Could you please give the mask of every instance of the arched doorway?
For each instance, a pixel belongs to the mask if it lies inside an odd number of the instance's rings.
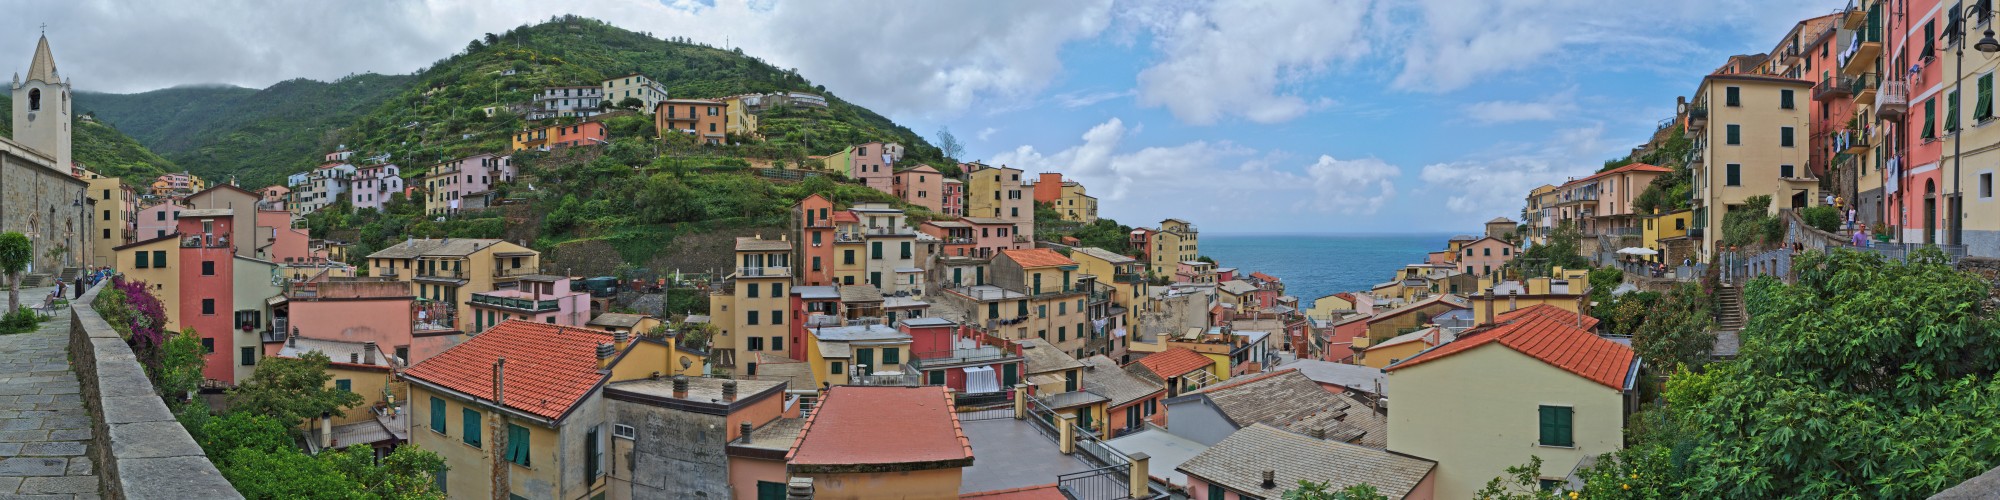
[[[1925,194],[1923,204],[1923,240],[1925,244],[1936,244],[1935,226],[1937,221],[1937,211],[1936,188],[1934,180],[1925,180]]]

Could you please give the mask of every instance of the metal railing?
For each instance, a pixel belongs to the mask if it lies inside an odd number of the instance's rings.
[[[1130,472],[1130,465],[1119,465],[1065,474],[1058,476],[1057,487],[1066,498],[1081,500],[1108,500],[1132,498],[1129,480]]]
[[[912,359],[907,363],[912,367],[918,369],[928,366],[934,367],[944,365],[996,362],[1011,359],[1020,359],[1019,355],[998,346],[980,346],[975,348],[942,350],[912,353]]]
[[[737,277],[783,277],[791,275],[790,267],[780,266],[765,266],[761,267],[737,267]]]
[[[898,374],[885,374],[855,375],[850,377],[850,385],[873,386],[920,386],[918,374],[910,370],[906,370]]]
[[[1823,79],[1813,87],[1813,98],[1817,100],[1823,100],[1835,97],[1843,97],[1851,95],[1854,89],[1857,78],[1845,76],[1830,76]]]
[[[513,277],[537,274],[538,270],[535,266],[528,266],[516,268],[508,268],[496,266],[493,273],[493,277]]]
[[[560,301],[552,300],[537,300],[492,296],[480,293],[474,293],[470,299],[470,303],[533,312],[543,312],[560,310]]]

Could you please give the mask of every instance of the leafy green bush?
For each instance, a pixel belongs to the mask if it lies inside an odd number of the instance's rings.
[[[1836,232],[1840,230],[1842,219],[1841,213],[1837,208],[1828,206],[1814,206],[1802,210],[1799,215],[1808,225],[1826,232]]]
[[[1724,215],[1722,223],[1723,244],[1731,246],[1749,246],[1764,242],[1781,240],[1783,236],[1782,222],[1778,222],[1775,228],[1776,238],[1772,237],[1774,218],[1768,212],[1772,197],[1766,195],[1750,196],[1743,205],[1732,209]]]
[[[31,308],[23,306],[0,317],[0,334],[14,334],[31,332],[37,329],[40,323],[49,317],[35,313]]]

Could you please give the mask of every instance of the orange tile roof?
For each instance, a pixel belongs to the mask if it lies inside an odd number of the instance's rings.
[[[1586,315],[1582,315],[1548,304],[1537,304],[1532,306],[1496,314],[1495,322],[1506,322],[1525,317],[1542,317],[1574,325],[1581,325],[1577,327],[1587,331],[1592,329],[1599,323],[1599,319]],[[1577,323],[1580,315],[1581,323]]]
[[[1007,489],[962,494],[959,498],[963,500],[973,499],[982,500],[1064,500],[1068,498],[1061,491],[1055,483]]]
[[[825,397],[809,418],[786,458],[791,466],[857,466],[902,464],[943,468],[969,466],[973,455],[970,443],[960,426],[950,389],[942,386],[899,387],[891,386],[836,386],[829,389]],[[892,419],[895,425],[883,425]]]
[[[847,210],[839,210],[832,214],[832,218],[834,222],[858,222],[858,216]]]
[[[1557,320],[1548,315],[1523,313],[1517,319],[1468,331],[1455,340],[1388,367],[1385,371],[1396,371],[1489,344],[1497,343],[1564,370],[1615,389],[1623,389],[1636,356],[1631,348],[1599,337],[1589,332],[1575,327],[1573,323]]]
[[[1672,172],[1671,168],[1642,163],[1635,163],[1630,164],[1565,183],[1565,186],[1620,173],[1637,171],[1663,173]]]
[[[1265,281],[1269,281],[1273,282],[1282,281],[1277,278],[1271,276],[1261,272],[1254,272],[1249,276]]]
[[[1074,261],[1053,250],[1045,248],[1035,248],[1031,249],[1006,249],[1001,251],[1024,268],[1034,268],[1077,265]]]
[[[1213,365],[1213,360],[1201,354],[1184,347],[1177,347],[1160,352],[1148,355],[1136,361],[1157,376],[1163,379],[1178,376]]]
[[[493,401],[493,365],[497,359],[505,358],[503,399],[506,407],[552,419],[561,419],[581,400],[607,379],[607,374],[598,369],[597,345],[612,342],[612,333],[602,331],[519,320],[508,320],[408,369],[404,375],[410,379],[446,388],[486,401]]]

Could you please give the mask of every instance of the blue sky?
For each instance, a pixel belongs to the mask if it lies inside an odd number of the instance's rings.
[[[471,38],[566,12],[602,19],[625,28],[736,48],[802,74],[927,136],[946,126],[966,145],[967,157],[1039,171],[1060,171],[1082,182],[1101,200],[1102,214],[1138,226],[1172,216],[1192,220],[1211,232],[1428,232],[1469,230],[1495,216],[1516,216],[1527,189],[1586,173],[1641,142],[1705,73],[1731,54],[1766,52],[1796,21],[1843,7],[1835,0],[1608,2],[1589,0],[1256,0],[1224,3],[1099,0],[801,2],[788,0],[577,0],[566,2],[439,0],[391,0],[279,5],[247,1],[224,7],[195,0],[165,0],[151,3],[55,2],[36,4],[43,11],[1,20],[0,54],[16,54],[23,70],[37,24],[46,22],[63,72],[81,89],[130,92],[183,84],[220,83],[259,87],[296,76],[326,80],[357,72],[407,73],[460,49]]]

